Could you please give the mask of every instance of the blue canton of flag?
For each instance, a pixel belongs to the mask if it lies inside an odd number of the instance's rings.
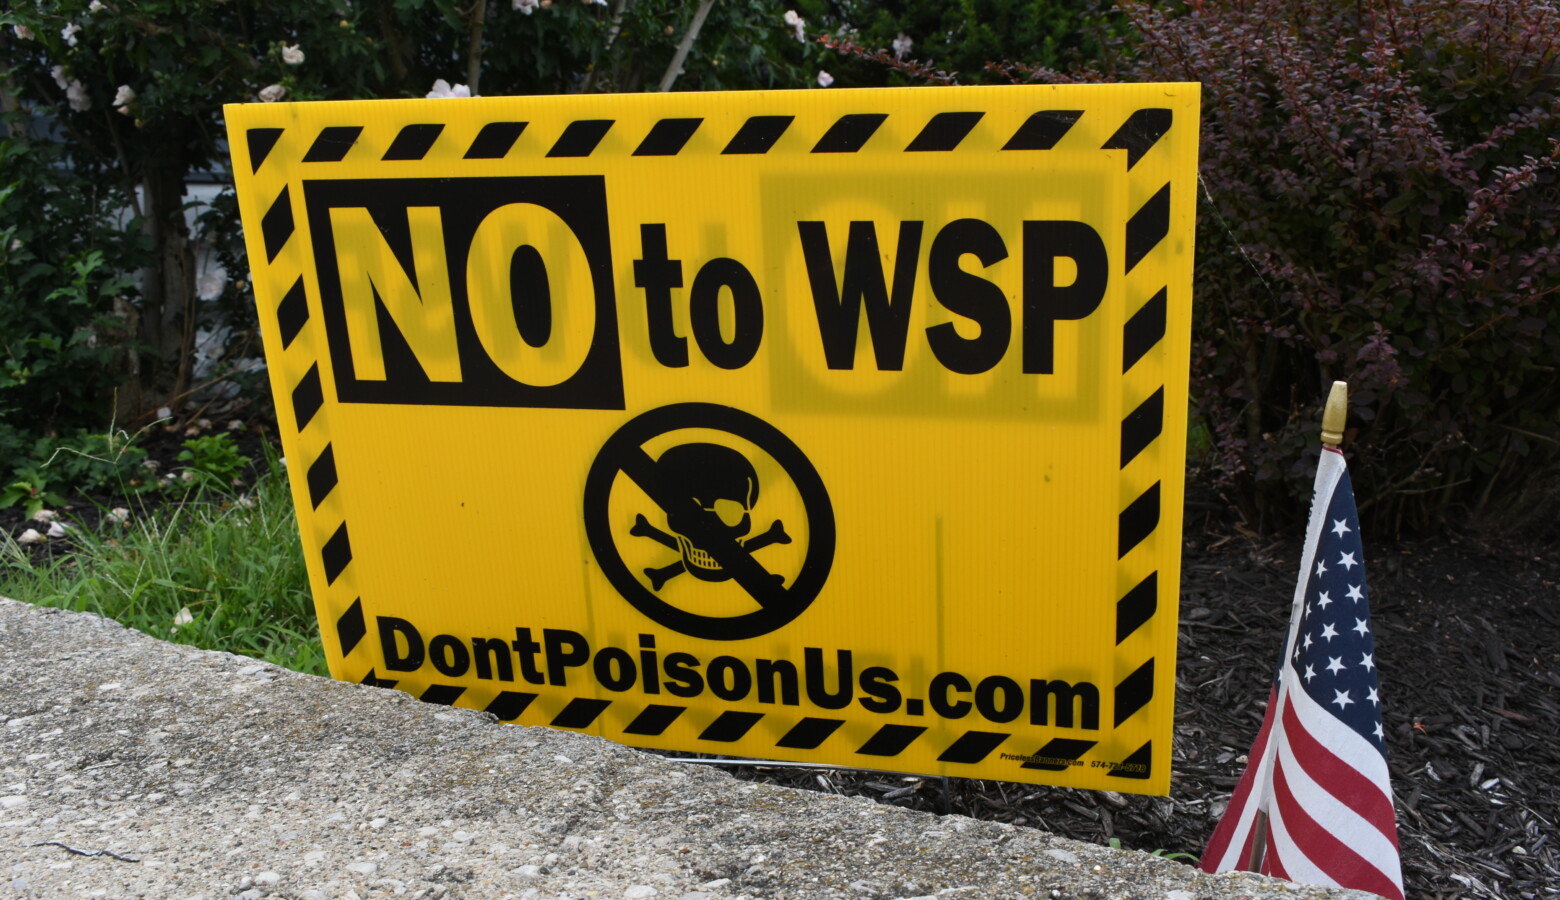
[[[1311,570],[1300,630],[1292,655],[1292,675],[1313,701],[1384,752],[1384,739],[1373,638],[1357,513],[1346,471],[1329,504]]]

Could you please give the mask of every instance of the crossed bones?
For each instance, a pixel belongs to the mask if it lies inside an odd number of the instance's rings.
[[[681,554],[681,547],[677,537],[652,525],[643,514],[639,514],[628,534],[649,538]],[[781,522],[778,518],[764,533],[739,541],[739,545],[745,550],[754,551],[773,544],[789,544],[792,539],[785,531]],[[650,580],[652,588],[657,591],[670,579],[686,571],[685,562],[681,558],[673,564],[659,568],[645,568],[644,572]],[[776,575],[775,579],[783,581],[783,576]]]

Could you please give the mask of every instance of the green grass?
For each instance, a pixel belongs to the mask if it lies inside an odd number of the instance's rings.
[[[245,495],[227,494],[209,487],[197,488],[179,502],[134,515],[122,526],[105,521],[96,533],[70,529],[71,551],[40,563],[7,536],[0,545],[0,595],[40,605],[97,613],[159,638],[203,648],[250,656],[303,672],[327,674],[285,471],[274,463]],[[180,624],[181,610],[187,610],[188,621]]]

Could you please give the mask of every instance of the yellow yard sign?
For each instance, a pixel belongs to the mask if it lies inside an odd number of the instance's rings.
[[[1161,794],[1168,790],[1173,709],[1198,106],[1196,84],[495,98],[229,106],[226,112],[261,326],[326,651],[336,678],[403,689],[427,701],[487,710],[503,721],[580,730],[638,746]]]

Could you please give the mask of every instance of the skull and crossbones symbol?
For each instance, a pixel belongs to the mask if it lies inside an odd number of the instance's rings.
[[[687,443],[667,449],[656,462],[656,475],[665,490],[693,499],[696,511],[666,514],[667,531],[653,526],[643,514],[639,514],[628,534],[653,540],[680,553],[681,559],[667,566],[643,569],[653,590],[659,591],[667,581],[685,572],[704,582],[720,582],[734,577],[692,534],[703,534],[735,542],[745,553],[775,544],[788,544],[792,541],[778,518],[764,533],[749,537],[752,528],[751,513],[760,493],[757,473],[749,460],[732,448],[710,443]],[[702,521],[688,521],[689,516],[701,516]]]

